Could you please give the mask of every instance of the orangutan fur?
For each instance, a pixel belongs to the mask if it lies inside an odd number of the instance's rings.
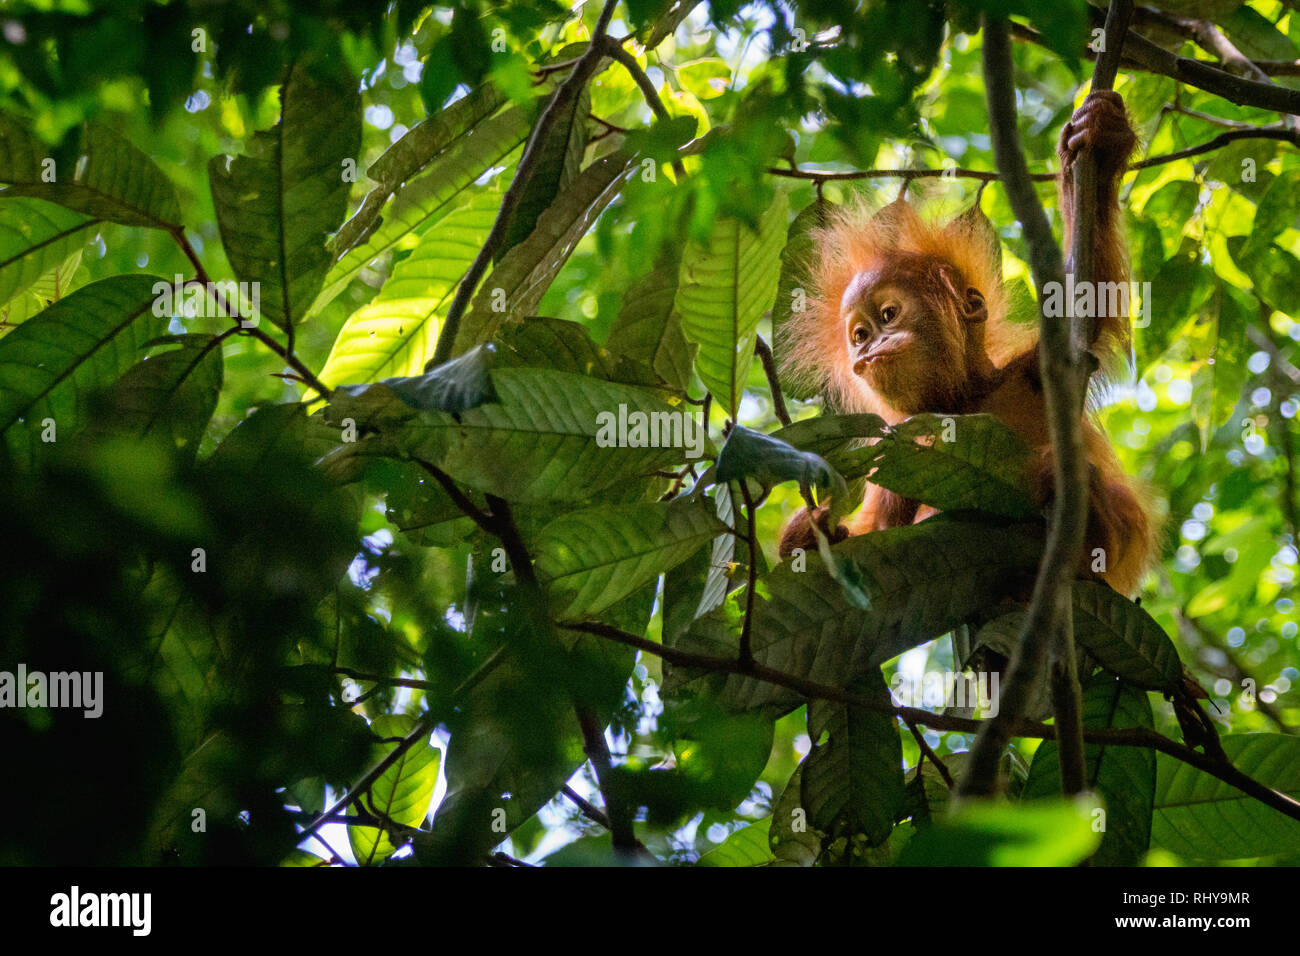
[[[1037,324],[1010,321],[998,237],[977,207],[947,223],[927,222],[902,198],[875,212],[862,203],[836,211],[814,235],[809,308],[794,315],[781,334],[786,373],[821,389],[833,407],[845,412],[872,412],[892,425],[917,413],[988,413],[998,417],[1039,453],[1029,481],[1044,507],[1053,493],[1052,455],[1037,355]],[[1134,594],[1158,549],[1149,493],[1123,471],[1108,440],[1090,414],[1082,421],[1089,468],[1089,514],[1083,574],[1090,575],[1097,547],[1103,549],[1106,570],[1099,576],[1121,594]],[[1099,164],[1099,205],[1095,225],[1094,282],[1129,282],[1127,255],[1119,225],[1118,186],[1135,141],[1120,98],[1111,93],[1091,95],[1062,132],[1060,150],[1063,171],[1062,208],[1072,211],[1071,170],[1079,150],[1091,148]],[[834,539],[923,520],[935,511],[870,484],[864,502],[847,527],[825,529],[824,513],[814,517]],[[1104,371],[1125,364],[1131,345],[1128,312],[1101,308],[1091,348]],[[816,547],[808,513],[801,510],[783,530],[780,553]]]

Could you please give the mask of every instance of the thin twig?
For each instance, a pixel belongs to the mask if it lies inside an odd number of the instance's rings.
[[[606,36],[603,41],[603,52],[624,67],[640,90],[645,100],[657,119],[662,122],[669,120],[671,116],[661,99],[654,85],[633,55],[618,42]],[[685,176],[684,168],[680,159],[674,159],[672,164],[674,172],[679,181]]]
[[[181,227],[168,231],[194,267],[197,281],[203,285],[205,289],[212,288],[212,294],[223,315],[236,320],[238,331],[256,338],[278,355],[288,365],[294,370],[302,381],[326,399],[331,392],[309,368],[294,355],[292,348],[292,322],[286,332],[290,346],[282,346],[258,326],[244,326],[239,316],[233,313],[221,294],[213,285],[196,252]]]
[[[920,750],[922,759],[929,759],[941,776],[949,790],[955,789],[955,782],[950,771],[926,741],[915,720],[904,718],[904,722],[911,733]],[[918,769],[921,764],[918,760]]]
[[[791,420],[784,399],[774,358],[771,348],[759,334],[755,341],[755,353],[759,358],[767,379],[772,400],[774,413],[783,426],[791,425]]]
[[[753,661],[751,641],[754,598],[757,582],[757,571],[758,547],[755,529],[755,507],[745,478],[741,477],[739,484],[747,521],[747,530],[746,539],[748,552],[747,565],[747,585],[745,597],[745,610],[739,644],[739,658],[742,663],[749,663]]]
[[[570,785],[566,784],[560,792],[575,805],[584,816],[607,829],[611,828],[609,819],[606,814],[575,791]]]

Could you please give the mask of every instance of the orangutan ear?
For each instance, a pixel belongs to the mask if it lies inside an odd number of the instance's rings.
[[[966,319],[971,322],[982,322],[988,319],[988,310],[984,296],[979,290],[972,286],[966,289],[965,297],[963,303],[963,313]]]

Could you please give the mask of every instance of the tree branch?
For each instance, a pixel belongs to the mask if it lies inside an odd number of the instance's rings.
[[[212,286],[212,295],[224,316],[236,319],[238,333],[248,334],[259,340],[279,356],[289,367],[293,368],[302,381],[317,392],[323,398],[328,398],[330,391],[306,365],[294,355],[292,346],[293,336],[291,322],[287,334],[288,346],[282,346],[263,330],[255,326],[244,327],[239,317],[233,314],[223,296],[214,287],[195,250],[184,233],[183,228],[178,227],[168,231],[194,267],[197,281],[207,289]]]
[[[1129,31],[1121,52],[1121,65],[1126,69],[1163,75],[1222,97],[1238,105],[1256,107],[1294,115],[1300,107],[1300,92],[1239,77],[1205,62],[1179,56],[1166,50],[1137,33]],[[1255,65],[1268,75],[1287,76],[1300,75],[1300,60],[1256,61]],[[1048,46],[1041,34],[1031,28],[1018,24],[1012,24],[1012,29],[1017,38],[1043,46]],[[1088,59],[1096,59],[1097,55],[1086,48],[1082,55]]]
[[[1076,573],[1083,546],[1086,466],[1080,432],[1080,376],[1068,325],[1040,316],[1039,352],[1045,402],[1055,461],[1056,498],[1042,559],[998,714],[984,725],[971,749],[968,768],[957,793],[962,796],[992,795],[997,791],[999,762],[1014,728],[1029,706],[1050,648],[1060,642],[1062,629],[1068,625],[1070,584]],[[983,32],[983,61],[994,153],[1013,212],[1022,225],[1041,308],[1049,282],[1064,287],[1064,263],[1029,175],[1017,130],[1010,42],[1006,21],[985,16]]]
[[[806,698],[835,701],[866,710],[891,714],[905,722],[912,721],[940,730],[979,734],[996,720],[982,720],[935,713],[918,708],[893,706],[890,702],[865,697],[837,687],[805,679],[754,662],[746,667],[735,657],[702,654],[665,645],[622,631],[600,621],[560,625],[564,629],[595,635],[657,656],[674,665],[708,672],[737,674],[796,691]],[[1207,756],[1154,731],[1143,728],[1108,729],[1090,728],[1083,731],[1087,743],[1153,749],[1200,769],[1292,818],[1300,821],[1300,801],[1265,786],[1242,772],[1225,760]],[[1057,727],[1020,719],[1012,727],[1012,737],[1057,740]]]
[[[584,816],[609,830],[610,824],[608,816],[580,795],[567,783],[560,792],[575,805]]]
[[[584,750],[595,771],[598,784],[606,803],[607,824],[615,851],[625,858],[634,857],[645,851],[634,834],[633,817],[628,805],[621,797],[620,790],[604,735],[603,727],[589,708],[578,707],[577,714],[584,741]]]
[[[771,348],[759,334],[755,341],[755,353],[759,358],[768,382],[773,404],[774,413],[783,426],[791,425],[791,420],[785,403],[773,354]]]

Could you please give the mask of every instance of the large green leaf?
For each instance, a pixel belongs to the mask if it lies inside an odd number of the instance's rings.
[[[240,281],[260,283],[260,313],[284,330],[303,320],[319,290],[330,263],[325,239],[338,228],[346,212],[349,184],[344,177],[345,163],[354,161],[360,149],[361,107],[356,83],[344,70],[327,79],[299,63],[290,72],[281,89],[281,118],[273,129],[255,134],[249,154],[232,159],[214,157],[209,165],[211,189],[222,240],[231,267]]]
[[[507,252],[531,234],[541,215],[578,175],[587,146],[591,100],[589,87],[584,85],[579,93],[556,119],[546,138],[534,146],[537,158],[531,175],[510,218],[505,239],[495,258],[498,263]]]
[[[24,459],[41,445],[42,422],[47,418],[55,421],[57,438],[64,438],[85,422],[88,400],[93,390],[114,381],[141,358],[144,345],[160,333],[166,317],[154,314],[155,284],[166,285],[165,281],[150,275],[123,275],[102,280],[79,289],[26,322],[0,340],[0,436],[11,455]]]
[[[822,851],[824,834],[810,825],[807,811],[802,804],[802,776],[805,764],[801,762],[795,769],[780,796],[774,804],[769,831],[769,846],[775,858],[775,865],[808,867],[815,863]]]
[[[364,801],[364,807],[378,817],[406,827],[419,827],[426,820],[438,775],[441,754],[426,738],[405,751],[403,755],[376,780]],[[387,833],[372,826],[350,824],[347,830],[354,858],[360,863],[367,864],[382,861],[396,850]],[[370,725],[372,733],[381,738],[401,739],[415,728],[416,718],[400,714],[384,714],[375,718]],[[376,744],[372,749],[371,765],[379,764],[393,748],[394,741]],[[349,815],[356,815],[354,807]]]
[[[864,476],[873,468],[876,451],[867,441],[885,436],[889,426],[878,415],[865,414],[824,415],[795,422],[772,433],[772,437],[805,451],[817,454],[846,479],[850,480]]]
[[[1106,669],[1143,689],[1168,692],[1180,685],[1182,669],[1176,649],[1170,639],[1146,611],[1105,585],[1094,581],[1074,581],[1073,585],[1074,633],[1076,643],[1094,656]]]
[[[458,196],[460,206],[423,234],[413,253],[399,263],[376,300],[351,314],[340,331],[319,377],[328,386],[376,381],[381,378],[419,375],[434,350],[441,323],[462,279],[491,228],[499,206],[505,177],[499,177],[494,185]]]
[[[595,343],[587,326],[577,322],[547,317],[530,317],[523,322],[503,330],[496,343],[500,350],[497,361],[498,366],[522,365],[574,372],[609,381],[635,385],[656,386],[661,384],[659,379],[647,366],[636,360],[610,351]]]
[[[456,355],[479,343],[494,338],[501,328],[532,313],[578,242],[618,194],[629,174],[630,155],[622,151],[601,157],[583,170],[540,216],[532,233],[504,256],[479,288],[460,328],[453,351]]]
[[[762,215],[757,232],[738,219],[718,219],[706,241],[689,243],[684,254],[675,302],[686,338],[699,346],[695,364],[701,380],[730,417],[735,416],[751,362],[758,322],[773,300],[780,271],[780,253],[786,234],[787,203],[782,193]]]
[[[1152,847],[1160,847],[1188,858],[1222,860],[1290,854],[1300,851],[1300,823],[1217,778],[1162,753],[1156,755],[1157,773],[1151,839]],[[1300,800],[1300,738],[1286,735],[1261,733],[1257,734],[1226,735],[1220,739],[1225,753],[1234,766],[1261,784]]]
[[[330,248],[336,260],[326,277],[324,287],[310,309],[313,314],[321,310],[361,274],[372,261],[396,249],[409,234],[421,232],[464,205],[467,193],[487,170],[507,162],[508,157],[522,146],[530,130],[526,112],[512,107],[474,127],[472,134],[457,139],[433,160],[425,170],[398,187],[390,200],[384,186],[370,192],[352,218],[341,228]]]
[[[1041,532],[1029,526],[1002,527],[972,519],[938,516],[922,523],[853,537],[830,549],[858,571],[871,603],[867,610],[854,606],[836,581],[824,572],[819,556],[809,555],[805,571],[786,561],[759,579],[754,601],[751,641],[754,659],[767,666],[807,679],[840,687],[907,649],[943,635],[981,609],[1023,586],[1031,576],[1041,551]],[[794,691],[736,675],[698,675],[670,667],[666,691],[715,694],[728,709],[772,708],[784,713],[802,700]],[[713,614],[697,619],[676,646],[735,657],[745,595],[739,592]]]
[[[944,416],[927,414],[915,416],[886,431],[885,437],[875,446],[874,470],[868,473],[870,481],[908,498],[945,510],[978,510],[1015,519],[1028,519],[1038,512],[1029,483],[1029,468],[1034,454],[1023,441],[1000,421],[991,415]]]
[[[795,314],[808,308],[813,291],[808,271],[814,251],[813,230],[825,225],[834,206],[819,195],[812,203],[797,214],[789,227],[785,246],[781,253],[781,269],[774,303],[772,308],[773,348],[777,358],[782,359],[793,344],[789,339],[790,331],[789,323]],[[781,384],[786,397],[803,400],[812,399],[820,390],[820,385],[782,376]]]
[[[505,96],[490,84],[486,84],[411,127],[366,170],[370,179],[392,190],[411,179],[428,165],[462,140],[477,137],[480,125],[505,103]]]
[[[1124,866],[1140,865],[1149,845],[1156,781],[1156,752],[1148,749],[1085,744],[1086,786],[1103,796],[1106,811],[1104,835],[1092,862],[1099,865]],[[1135,688],[1104,672],[1085,682],[1082,701],[1082,721],[1086,729],[1154,728],[1154,722],[1147,692]],[[1055,741],[1044,741],[1035,753],[1022,797],[1028,799],[1049,797],[1060,793],[1059,748]]]
[[[43,276],[58,268],[84,244],[100,221],[41,199],[29,198],[15,198],[0,202],[0,306],[8,302],[15,296],[30,287]]]
[[[14,118],[0,116],[0,183],[9,184],[4,196],[27,196],[47,200],[91,217],[129,225],[178,230],[181,216],[175,187],[149,157],[109,128],[92,124],[84,130],[81,153],[72,169],[42,165],[49,151],[36,142]],[[53,181],[47,181],[47,170],[52,170]]]
[[[220,345],[213,336],[195,334],[174,337],[168,342],[181,347],[154,355],[135,364],[101,397],[102,407],[98,413],[104,429],[115,433],[139,436],[158,435],[191,458],[195,455],[218,401],[223,379],[223,363]]]
[[[538,575],[551,586],[551,613],[558,620],[581,620],[604,611],[647,581],[681,562],[723,530],[710,501],[702,499],[602,507],[574,512],[559,517],[544,528],[534,550]]]
[[[654,444],[634,445],[630,428],[620,440],[620,425],[642,414],[649,423],[678,421],[689,413],[666,403],[658,392],[546,369],[520,367],[497,369],[490,374],[499,403],[486,404],[457,415],[433,412],[415,414],[400,423],[389,422],[380,437],[383,448],[435,463],[453,477],[472,487],[517,501],[583,500],[607,488],[638,480],[688,456],[692,451],[656,430]],[[365,424],[365,406],[339,395],[331,405],[331,417],[354,416],[358,424]],[[697,451],[709,454],[707,439]]]
[[[653,269],[628,288],[607,341],[609,348],[650,365],[665,382],[683,390],[689,385],[692,365],[697,347],[686,340],[681,328],[681,319],[674,306],[680,267],[680,247],[669,243],[661,253]]]
[[[808,733],[814,744],[805,762],[802,778],[802,803],[808,810],[810,824],[820,830],[835,831],[837,821],[843,818],[852,834],[863,833],[871,846],[880,845],[889,836],[904,795],[901,744],[897,722],[892,714],[853,707],[838,702],[815,700],[808,704]],[[849,688],[887,704],[890,696],[879,676],[853,682]],[[817,743],[825,732],[830,735],[825,743]]]

